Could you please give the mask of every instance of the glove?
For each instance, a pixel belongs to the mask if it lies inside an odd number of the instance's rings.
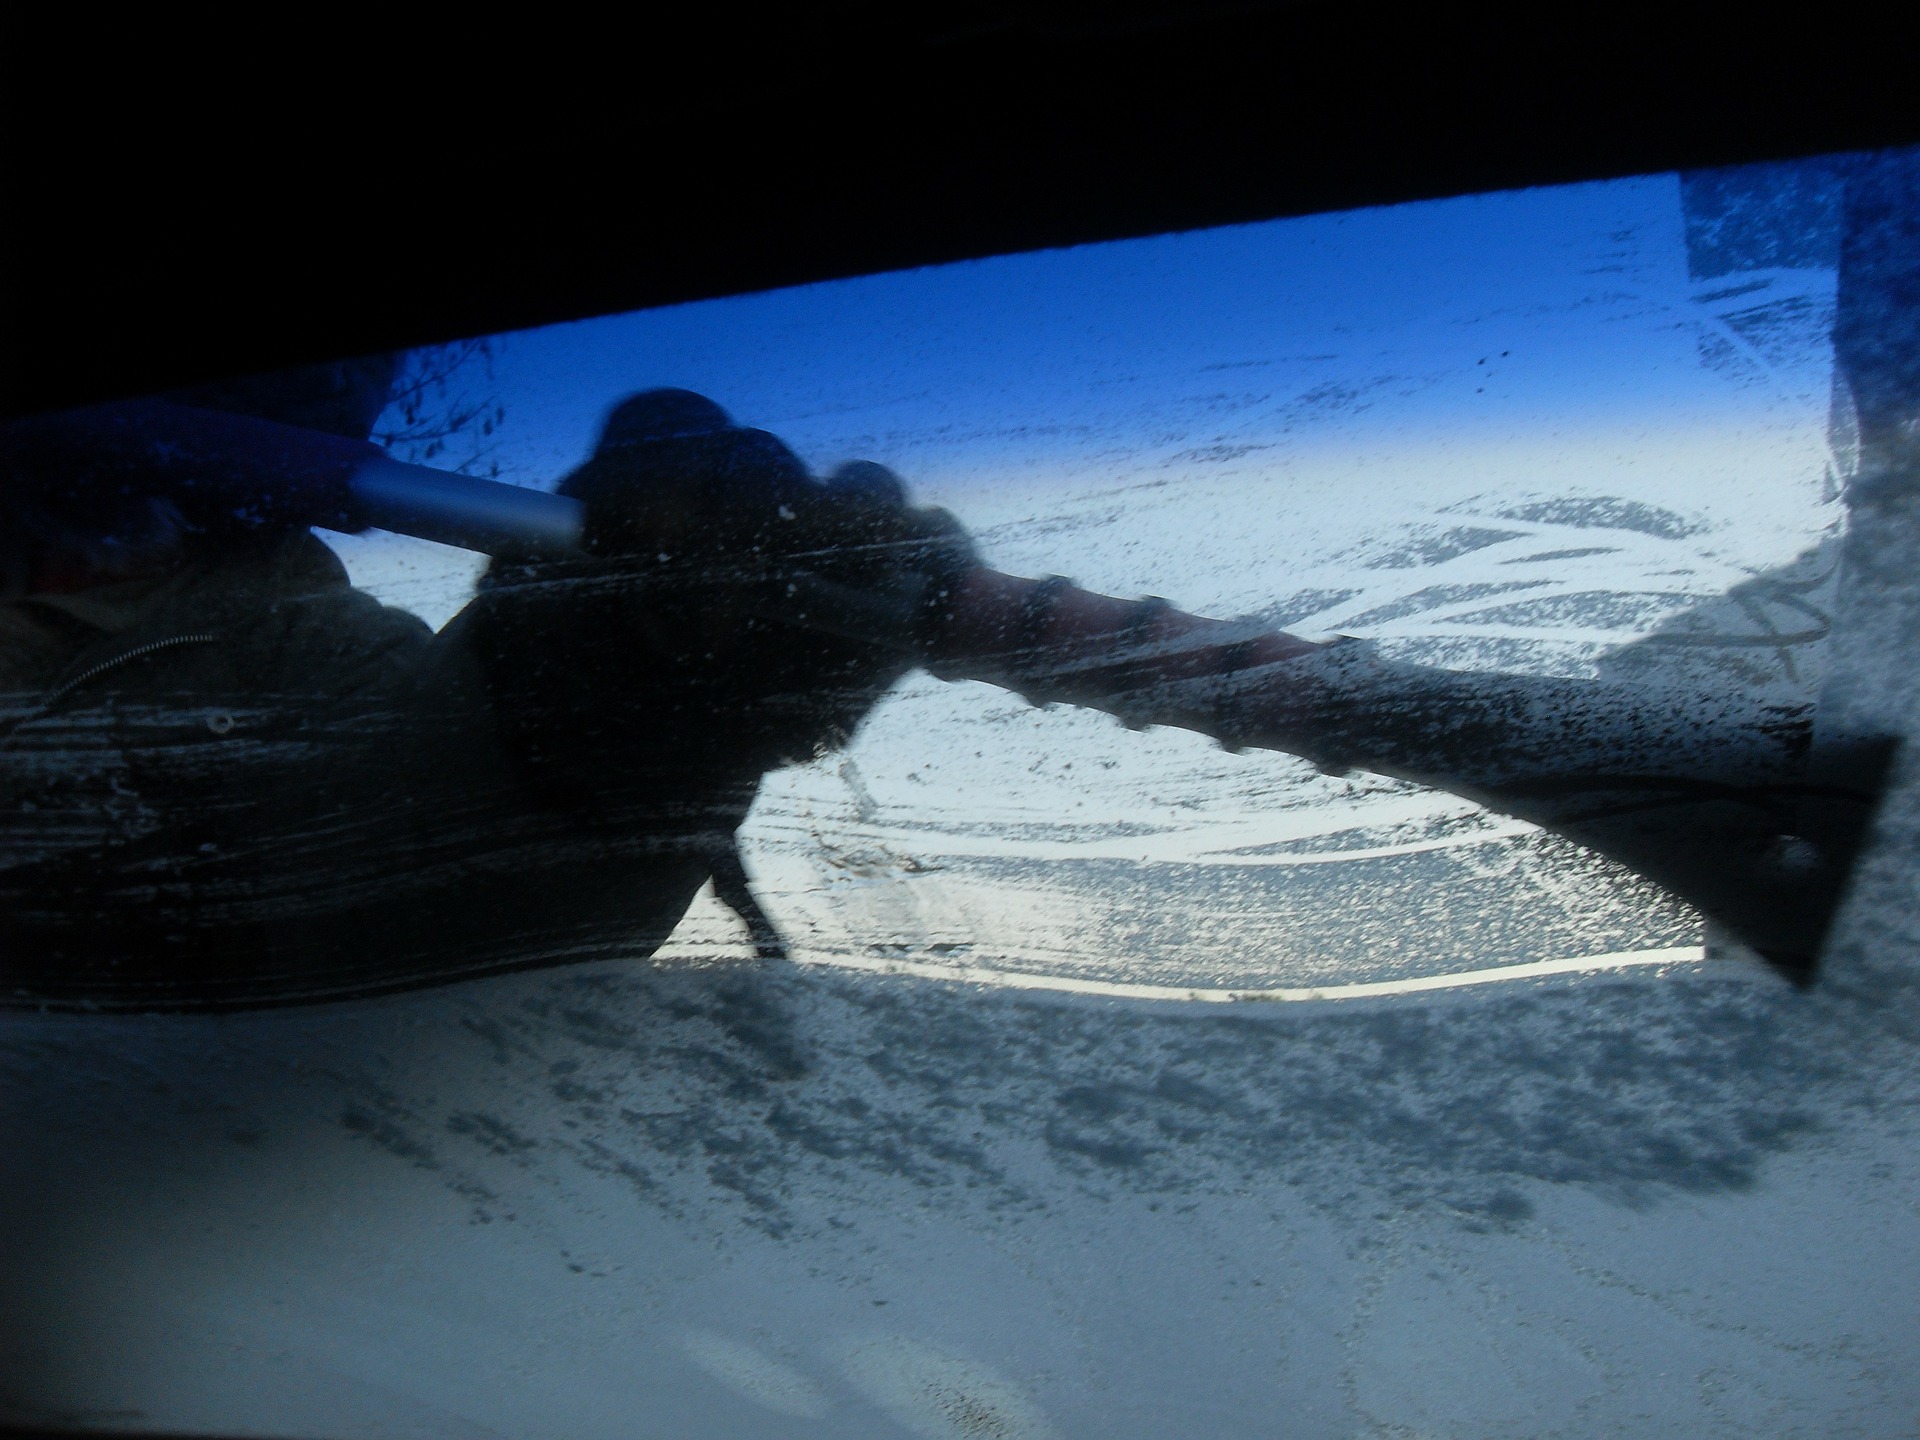
[[[559,491],[586,503],[585,548],[599,559],[626,562],[626,573],[651,575],[659,600],[710,647],[739,638],[741,615],[803,623],[788,599],[795,577],[820,577],[863,592],[911,597],[915,606],[929,606],[976,557],[962,526],[944,510],[908,505],[905,487],[894,473],[872,462],[851,462],[819,482],[785,444],[764,431],[735,427],[717,405],[690,392],[660,389],[631,397],[615,409],[592,459],[564,480]]]
[[[585,505],[587,561],[494,568],[484,586],[496,603],[515,595],[516,622],[492,650],[497,702],[528,719],[514,726],[537,763],[576,792],[618,786],[617,775],[678,792],[688,801],[717,784],[752,787],[762,773],[842,744],[882,693],[913,666],[913,657],[896,648],[819,631],[797,615],[789,593],[796,577],[818,576],[857,590],[911,597],[915,606],[931,606],[975,556],[963,529],[946,512],[908,505],[904,485],[886,468],[861,461],[818,481],[788,447],[765,431],[737,427],[715,403],[684,390],[655,390],[630,397],[614,409],[593,455],[558,487]]]
[[[818,481],[786,445],[764,431],[736,427],[717,405],[688,391],[660,390],[633,396],[616,407],[592,458],[563,481],[559,492],[583,501],[588,516],[583,544],[595,559],[647,591],[637,610],[648,619],[653,648],[714,681],[724,671],[755,692],[755,703],[793,713],[792,737],[810,751],[844,736],[880,693],[910,667],[909,657],[883,645],[824,633],[807,624],[793,600],[796,579],[816,576],[859,591],[908,598],[915,607],[928,606],[975,557],[963,528],[945,511],[908,506],[905,487],[894,473],[872,462],[855,462]]]

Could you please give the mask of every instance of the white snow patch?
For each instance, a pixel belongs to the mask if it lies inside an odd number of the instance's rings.
[[[780,1413],[805,1418],[823,1418],[831,1407],[821,1387],[801,1372],[748,1343],[704,1329],[689,1329],[680,1340],[689,1358],[705,1372],[755,1402]]]

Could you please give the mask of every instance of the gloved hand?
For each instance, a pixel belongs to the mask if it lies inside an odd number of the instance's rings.
[[[490,647],[494,689],[529,755],[552,777],[576,791],[641,782],[688,796],[720,782],[750,788],[770,768],[811,757],[844,741],[879,696],[914,664],[910,653],[821,631],[798,618],[789,588],[796,577],[817,576],[857,590],[898,594],[931,611],[947,585],[975,560],[966,532],[946,512],[907,505],[904,485],[885,467],[860,461],[818,481],[788,447],[767,432],[735,426],[717,404],[684,390],[656,390],[633,396],[614,408],[593,455],[558,487],[586,505],[585,560],[558,565],[496,566],[484,588],[503,614]]]
[[[789,603],[794,578],[813,577],[931,609],[948,583],[977,560],[963,528],[944,510],[909,506],[904,485],[889,469],[871,462],[851,462],[822,481],[813,478],[789,448],[765,431],[736,427],[713,402],[683,390],[655,390],[631,397],[615,409],[592,458],[563,481],[559,492],[586,502],[588,552],[655,580],[656,603],[675,612],[686,636],[699,635],[705,650],[729,648],[744,637],[743,616],[807,627],[800,604]]]

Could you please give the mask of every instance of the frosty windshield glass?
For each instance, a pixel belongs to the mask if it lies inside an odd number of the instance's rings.
[[[1288,1433],[1874,1433],[1913,1413],[1911,1140],[1912,922],[1910,728],[1920,165],[1900,152],[1498,194],[1026,254],[676,307],[254,377],[10,425],[0,506],[0,917],[9,1109],[6,1418],[22,1423],[278,1434],[427,1433],[977,1435]]]

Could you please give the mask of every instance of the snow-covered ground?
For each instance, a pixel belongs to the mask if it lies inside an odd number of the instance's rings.
[[[718,905],[698,906],[655,965],[594,965],[324,1009],[214,1018],[0,1018],[9,1131],[0,1201],[10,1414],[41,1422],[319,1436],[1887,1436],[1920,1425],[1920,1212],[1912,882],[1920,783],[1902,787],[1821,987],[1801,995],[1747,961],[1697,961],[1698,921],[1630,876],[1452,798],[1021,702],[985,687],[913,680],[887,701],[845,754],[774,777],[748,825],[746,858],[797,963],[756,965]],[[583,452],[610,397],[652,383],[702,388],[820,463],[879,458],[974,525],[992,564],[1318,633],[1359,633],[1449,665],[1635,675],[1704,671],[1732,685],[1811,697],[1821,680],[1840,505],[1829,432],[1831,272],[1769,271],[1691,282],[1675,181],[1659,179],[1418,206],[951,267],[513,336],[501,354],[510,470],[549,480]],[[362,584],[439,620],[457,608],[474,566],[452,552],[373,538],[339,542]],[[1352,998],[1211,1003],[1188,994],[1358,987]],[[1596,955],[1616,968],[1544,975]]]

